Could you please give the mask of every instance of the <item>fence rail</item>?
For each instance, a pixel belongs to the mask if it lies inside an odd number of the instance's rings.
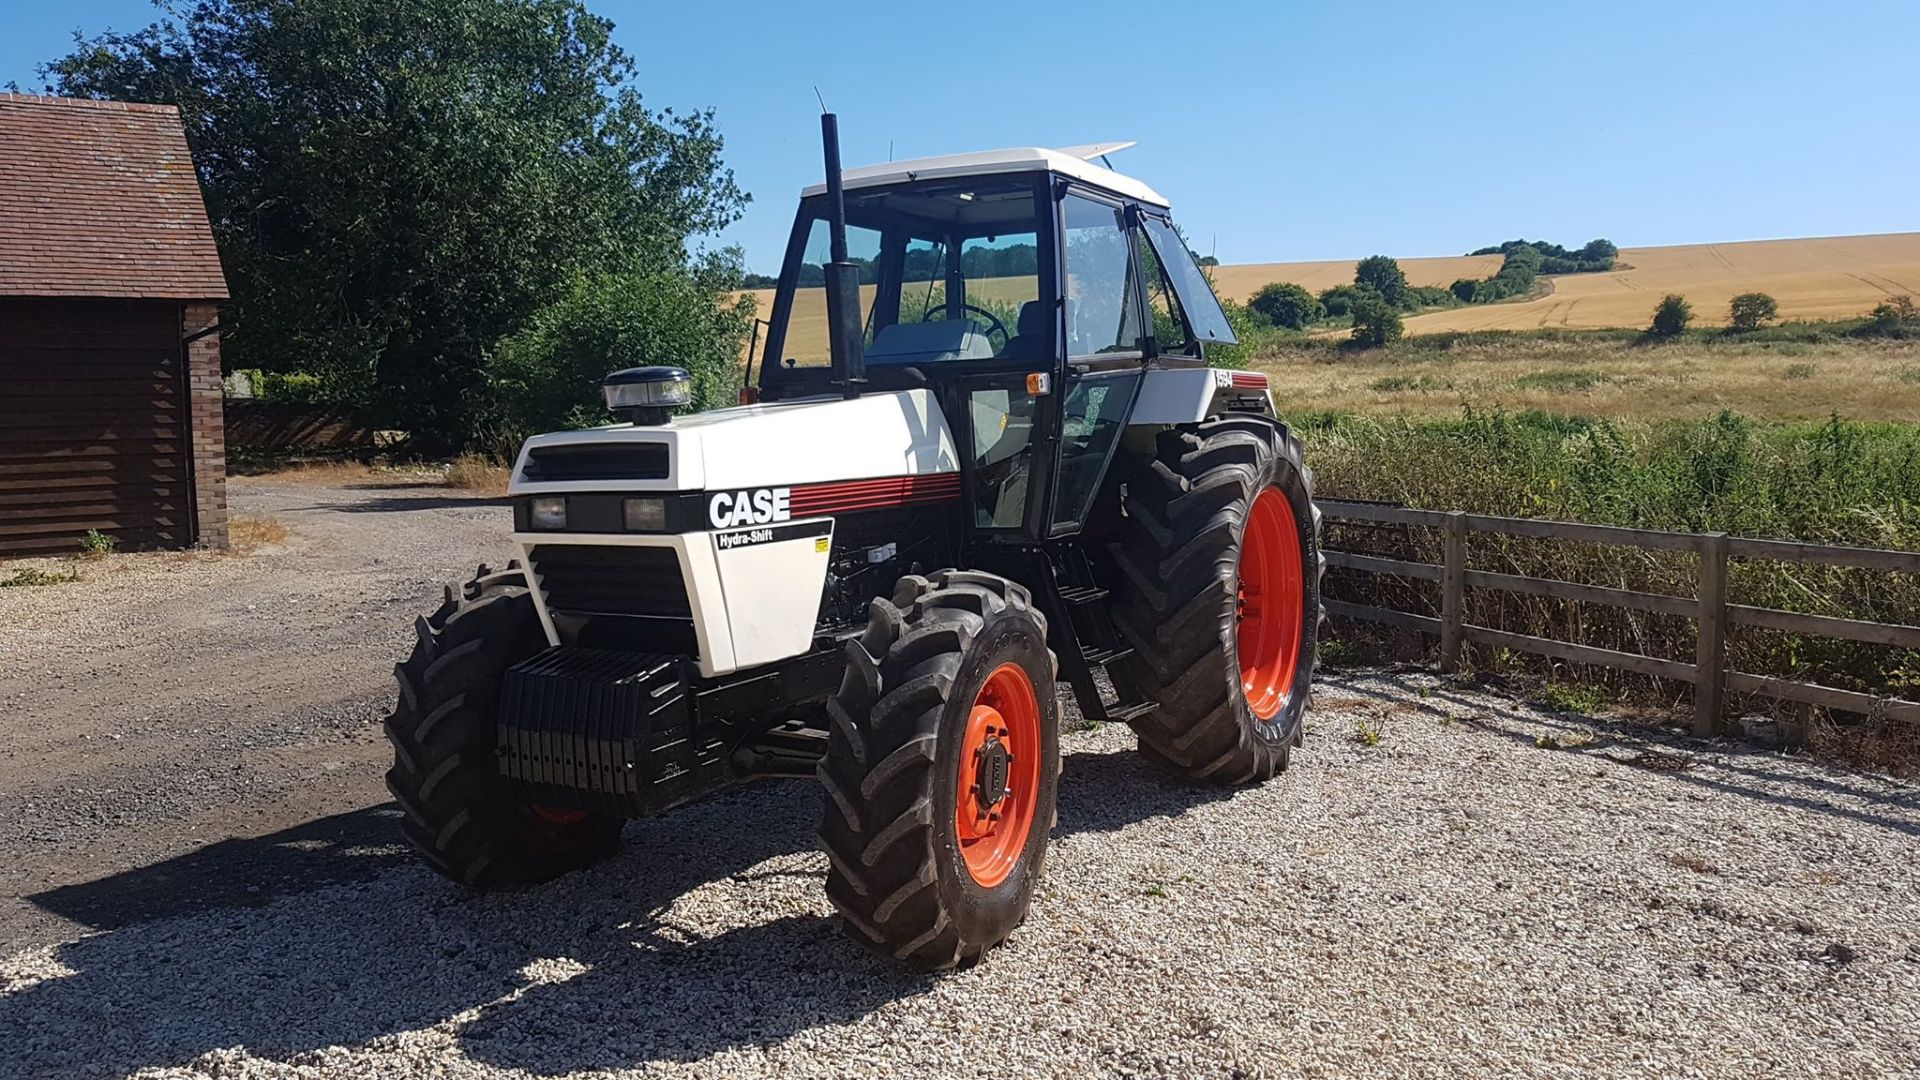
[[[1920,649],[1920,627],[1808,614],[1728,602],[1727,567],[1732,558],[1818,564],[1920,574],[1920,553],[1736,537],[1721,533],[1694,534],[1330,500],[1318,504],[1328,521],[1412,525],[1441,530],[1443,556],[1438,564],[1334,550],[1325,551],[1328,566],[1439,583],[1441,596],[1439,617],[1335,600],[1325,603],[1330,615],[1409,629],[1439,637],[1441,670],[1457,671],[1465,644],[1482,644],[1689,683],[1694,687],[1694,733],[1708,736],[1718,729],[1727,692],[1759,695],[1830,708],[1920,723],[1920,703],[1763,675],[1727,670],[1726,638],[1729,627],[1748,626],[1820,637]],[[1470,587],[1681,616],[1696,621],[1696,656],[1692,663],[1613,650],[1471,624],[1465,620],[1465,592]],[[1513,536],[1695,553],[1700,557],[1694,597],[1677,596],[1466,568],[1468,540],[1474,534]]]

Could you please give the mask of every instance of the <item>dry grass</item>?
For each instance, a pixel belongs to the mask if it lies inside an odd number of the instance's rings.
[[[289,529],[275,517],[258,515],[240,515],[232,518],[228,526],[230,550],[233,554],[246,555],[252,554],[266,547],[284,545],[289,535]]]
[[[445,485],[456,489],[491,495],[505,495],[512,470],[483,456],[468,454],[456,458],[447,468],[445,475]]]
[[[1590,338],[1513,338],[1458,342],[1446,349],[1399,348],[1369,351],[1343,351],[1319,345],[1287,346],[1250,364],[1269,375],[1276,401],[1286,411],[1332,411],[1412,417],[1459,417],[1464,406],[1657,419],[1707,418],[1728,407],[1760,419],[1818,419],[1837,414],[1848,419],[1910,421],[1920,416],[1920,382],[1903,379],[1902,372],[1920,364],[1920,341],[1889,342],[1845,339],[1816,342],[1744,342],[1732,339],[1685,339],[1674,344],[1644,345],[1601,335]]]
[[[1882,717],[1855,723],[1837,724],[1829,720],[1818,720],[1808,728],[1807,748],[1818,757],[1845,762],[1891,775],[1907,777],[1920,776],[1920,724],[1887,719]]]
[[[279,483],[313,484],[324,486],[348,486],[374,478],[374,468],[358,461],[312,460],[286,463],[252,475],[264,480]]]

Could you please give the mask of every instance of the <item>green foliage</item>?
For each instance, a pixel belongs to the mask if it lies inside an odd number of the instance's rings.
[[[1324,309],[1327,318],[1342,319],[1350,317],[1356,302],[1369,298],[1378,300],[1382,298],[1378,291],[1366,286],[1342,285],[1332,287],[1321,292],[1318,298]]]
[[[63,584],[78,580],[78,574],[71,570],[65,575],[57,575],[38,568],[28,567],[16,571],[0,580],[0,588],[17,587],[36,587]]]
[[[97,559],[111,555],[118,547],[118,539],[94,529],[89,529],[79,542],[79,546],[84,556]]]
[[[1611,271],[1614,267],[1617,248],[1608,240],[1596,239],[1574,252],[1559,245],[1546,242],[1517,239],[1470,252],[1475,256],[1497,254],[1510,256],[1521,250],[1531,251],[1538,259],[1535,265],[1538,272],[1552,274]]]
[[[738,359],[752,324],[754,305],[751,296],[729,302],[724,295],[733,277],[732,267],[719,263],[689,274],[674,268],[577,276],[561,300],[537,313],[523,329],[503,340],[488,362],[489,395],[480,447],[507,455],[529,434],[610,422],[599,386],[606,373],[623,367],[662,364],[685,368],[693,378],[693,409],[700,410],[733,403],[739,384]]]
[[[1734,296],[1730,303],[1729,329],[1738,332],[1751,332],[1772,321],[1777,317],[1777,303],[1769,294],[1750,292]]]
[[[1207,268],[1216,267],[1220,265],[1218,258],[1212,255],[1207,255],[1203,256],[1199,256],[1196,260],[1197,265],[1203,268]]]
[[[1305,288],[1294,283],[1272,283],[1263,287],[1247,304],[1248,308],[1271,324],[1297,330],[1301,330],[1327,316],[1324,305]]]
[[[1540,694],[1540,701],[1553,711],[1586,714],[1593,714],[1605,708],[1610,702],[1607,694],[1599,687],[1556,681],[1552,681],[1543,687]]]
[[[1369,388],[1377,392],[1389,393],[1394,392],[1415,392],[1424,393],[1451,390],[1454,386],[1453,382],[1430,375],[1412,376],[1398,375],[1383,377],[1372,382]]]
[[[1356,719],[1355,724],[1354,741],[1360,745],[1369,748],[1376,747],[1381,743],[1384,733],[1383,725],[1376,719],[1362,717]]]
[[[1281,332],[1266,324],[1245,305],[1229,299],[1221,299],[1221,307],[1239,345],[1206,344],[1205,351],[1208,366],[1228,368],[1241,366],[1252,357],[1258,355],[1280,336]],[[1162,321],[1156,309],[1156,333],[1162,332],[1159,328]],[[1176,330],[1170,329],[1166,331],[1176,337],[1183,336]]]
[[[1462,302],[1449,289],[1431,286],[1413,286],[1408,289],[1407,294],[1406,307],[1410,310],[1418,310],[1432,308],[1452,308],[1460,306]]]
[[[1680,294],[1667,294],[1660,300],[1653,314],[1649,334],[1655,337],[1671,338],[1683,333],[1691,321],[1693,313],[1690,305]]]
[[[1783,378],[1792,381],[1802,381],[1810,379],[1816,374],[1817,368],[1811,363],[1797,363],[1788,366],[1782,374]]]
[[[487,354],[587,276],[685,273],[689,237],[714,231],[736,219],[746,199],[720,161],[722,142],[709,112],[651,112],[633,87],[634,61],[611,41],[612,24],[573,0],[203,0],[144,30],[86,39],[42,72],[56,91],[73,96],[173,103],[181,108],[239,317],[223,339],[223,351],[238,365],[271,368],[290,361],[320,377],[329,396],[369,404],[380,423],[414,432],[419,449],[435,453],[471,443],[487,404]]]
[[[1920,337],[1920,312],[1910,295],[1894,296],[1879,304],[1870,312],[1866,323],[1855,332],[1861,336],[1885,337],[1902,339]]]
[[[267,371],[257,368],[235,370],[234,374],[244,376],[251,387],[254,400],[277,404],[316,404],[330,400],[324,379],[310,373]]]
[[[1382,347],[1399,340],[1404,334],[1404,326],[1398,313],[1382,297],[1366,297],[1353,304],[1351,342],[1363,347]]]
[[[1382,297],[1389,306],[1399,307],[1405,303],[1408,284],[1404,273],[1393,258],[1383,255],[1373,255],[1356,263],[1354,285],[1371,289]]]

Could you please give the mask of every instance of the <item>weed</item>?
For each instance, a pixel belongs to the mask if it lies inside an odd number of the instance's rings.
[[[505,494],[509,476],[507,469],[480,455],[466,454],[457,458],[448,466],[445,476],[447,486],[461,490],[480,491],[495,494]]]
[[[53,574],[38,568],[29,567],[18,570],[7,577],[0,579],[0,588],[11,587],[31,587],[63,584],[78,580],[78,574],[70,570],[66,575]]]
[[[1153,882],[1148,885],[1144,891],[1145,895],[1154,897],[1165,898],[1169,896],[1169,892],[1164,885],[1158,882]]]
[[[1380,663],[1380,654],[1373,642],[1363,639],[1344,639],[1322,640],[1317,647],[1317,659],[1321,666],[1338,669],[1372,666]]]
[[[1382,740],[1384,734],[1382,725],[1376,721],[1368,718],[1360,718],[1355,721],[1355,741],[1361,745],[1368,747],[1378,746]]]
[[[1084,733],[1093,731],[1098,729],[1100,725],[1098,721],[1093,720],[1082,717],[1067,724],[1064,730],[1068,733]]]
[[[289,534],[288,528],[277,519],[269,516],[244,515],[232,518],[229,524],[229,540],[232,551],[239,554],[249,554],[262,547],[284,544]]]
[[[79,546],[84,557],[92,559],[102,559],[112,554],[118,546],[118,539],[93,529],[89,529],[79,542]]]
[[[1449,828],[1451,832],[1463,834],[1470,830],[1470,824],[1465,820],[1459,819],[1449,820]]]
[[[1783,378],[1792,381],[1804,381],[1812,378],[1817,370],[1815,365],[1807,363],[1797,363],[1788,366],[1782,373]]]
[[[1904,383],[1920,385],[1920,365],[1907,365],[1896,370],[1895,375],[1898,380]]]
[[[1535,741],[1536,748],[1551,750],[1563,749],[1563,745],[1553,733],[1536,736]]]
[[[1554,681],[1547,684],[1542,690],[1539,697],[1540,702],[1556,712],[1590,714],[1598,711],[1609,705],[1609,699],[1605,691],[1599,687]]]
[[[1585,391],[1605,383],[1614,381],[1611,375],[1592,369],[1577,368],[1573,369],[1541,371],[1526,374],[1514,379],[1514,385],[1521,388],[1554,391]]]

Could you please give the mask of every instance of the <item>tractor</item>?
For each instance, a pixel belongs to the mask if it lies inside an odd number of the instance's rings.
[[[853,939],[915,970],[971,965],[1024,921],[1056,821],[1063,680],[1082,719],[1130,724],[1144,756],[1180,782],[1256,784],[1283,770],[1301,737],[1321,619],[1319,518],[1300,442],[1277,417],[1264,374],[1210,367],[1207,350],[1237,343],[1221,305],[1155,190],[1100,163],[1124,144],[998,150],[840,169],[836,118],[823,115],[824,183],[803,190],[755,372],[751,355],[738,406],[688,414],[689,374],[666,364],[613,371],[601,388],[615,424],[529,438],[510,477],[515,563],[449,589],[398,671],[388,786],[404,812],[404,836],[437,871],[473,889],[525,887],[589,865],[614,853],[626,821],[767,778],[818,778],[827,893]]]

